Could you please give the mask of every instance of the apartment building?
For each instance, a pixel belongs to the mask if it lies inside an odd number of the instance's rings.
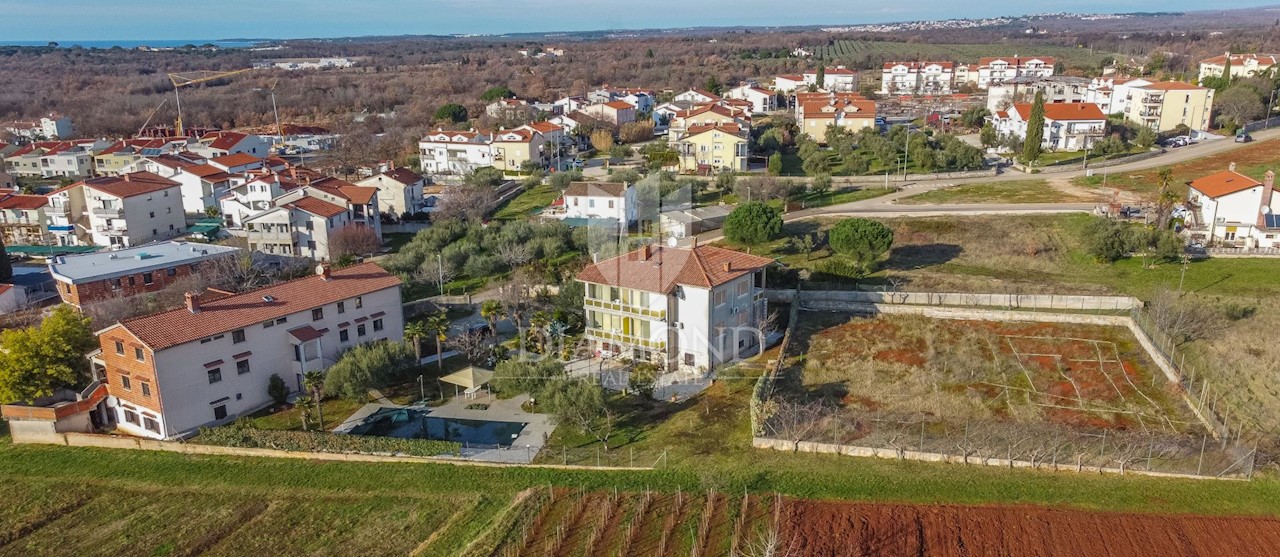
[[[1054,75],[1055,57],[1021,57],[1016,55],[1012,57],[993,57],[980,59],[976,84],[981,89],[986,89],[992,85],[997,85],[1007,80],[1020,77],[1048,77]]]
[[[709,372],[724,363],[738,359],[760,344],[759,330],[767,317],[767,302],[763,294],[765,270],[774,260],[717,247],[696,245],[690,248],[649,246],[587,266],[576,276],[585,286],[584,306],[587,325],[585,335],[597,356],[608,358],[620,357],[657,363],[667,371],[679,370]]]
[[[414,213],[424,210],[424,189],[426,185],[426,178],[404,167],[397,168],[392,161],[390,168],[384,172],[357,182],[357,186],[376,188],[381,211],[399,218],[404,213]]]
[[[1214,97],[1214,90],[1185,83],[1171,81],[1128,87],[1125,109],[1123,113],[1126,119],[1148,127],[1158,132],[1171,130],[1183,124],[1192,130],[1206,131],[1210,127]]]
[[[563,195],[564,205],[564,219],[604,219],[616,222],[619,227],[624,229],[637,219],[636,189],[633,185],[620,182],[572,182],[567,187]]]
[[[1095,142],[1103,137],[1107,118],[1094,103],[1073,103],[1044,104],[1044,129],[1042,145],[1046,148],[1059,150],[1074,151],[1090,149]],[[997,112],[993,118],[993,123],[998,133],[1011,135],[1025,139],[1027,135],[1028,123],[1032,107],[1030,103],[1020,103],[1012,105],[1007,111]]]
[[[507,173],[515,173],[524,170],[525,163],[531,161],[541,168],[545,168],[549,160],[549,151],[545,149],[546,143],[545,137],[540,133],[526,129],[517,129],[497,131],[492,137],[490,144],[492,155],[492,166]]]
[[[1222,77],[1227,70],[1227,66],[1230,65],[1230,77],[1239,78],[1253,77],[1266,72],[1280,63],[1280,55],[1255,53],[1237,54],[1227,52],[1223,55],[1213,57],[1200,61],[1198,78],[1200,82],[1209,77]]]
[[[128,167],[139,161],[142,157],[155,156],[178,153],[185,148],[189,140],[185,138],[137,138],[118,141],[93,156],[93,168],[95,175],[102,176],[117,175],[127,171]]]
[[[112,251],[102,251],[84,254],[56,256],[49,261],[49,269],[63,302],[78,307],[95,302],[117,297],[124,297],[159,291],[179,281],[201,272],[202,265],[219,258],[233,256],[241,251],[235,247],[180,241],[166,241]]]
[[[123,248],[171,238],[184,233],[186,226],[180,186],[178,182],[147,172],[134,172],[115,176],[94,178],[77,183],[49,194],[49,212],[52,231],[58,235],[60,245],[96,245]]]
[[[36,121],[17,121],[5,125],[5,130],[15,136],[31,140],[40,141],[62,139],[70,139],[74,133],[72,120],[68,117],[52,113]]]
[[[698,124],[689,127],[673,145],[679,156],[680,172],[699,172],[744,171],[748,170],[749,142],[749,132],[735,123],[718,123],[714,124]]]
[[[800,113],[799,120],[800,132],[807,135],[819,144],[825,144],[828,130],[833,126],[855,133],[865,128],[876,128],[876,103],[869,100],[837,99],[835,100],[805,102],[799,109]]]
[[[1067,76],[1054,76],[1046,77],[1026,76],[1008,79],[988,87],[987,109],[991,112],[1008,109],[1012,104],[1032,102],[1038,92],[1042,94],[1047,104],[1085,102],[1089,99],[1090,79]]]
[[[583,108],[582,112],[596,119],[618,126],[635,121],[637,109],[636,106],[623,100],[614,101],[589,105]]]
[[[334,233],[354,224],[346,207],[316,197],[300,196],[244,219],[244,233],[250,249],[267,253],[310,258],[317,261],[331,261],[330,240]]]
[[[824,91],[833,92],[854,92],[859,90],[859,78],[857,72],[844,66],[837,66],[823,68],[822,84],[818,84],[819,78],[817,69],[807,70],[800,74],[784,74],[775,77],[774,89],[781,92],[794,92],[814,88]]]
[[[689,129],[697,126],[733,125],[746,129],[750,128],[752,120],[747,111],[717,103],[698,105],[691,108],[677,112],[671,117],[668,128],[670,141],[677,141],[682,139]]]
[[[235,295],[212,291],[189,295],[185,307],[125,320],[99,333],[100,353],[95,359],[109,395],[98,408],[105,424],[113,425],[119,433],[159,439],[186,437],[201,427],[225,423],[274,403],[267,390],[271,375],[281,376],[292,393],[303,390],[303,373],[328,369],[343,351],[360,344],[381,341],[403,341],[400,280],[371,262],[336,270],[321,265],[315,275]]]
[[[52,236],[47,233],[45,228],[49,223],[47,212],[48,198],[41,195],[25,195],[16,193],[11,190],[0,191],[0,238],[5,246],[26,245],[45,245],[52,241]]]
[[[952,93],[955,81],[954,71],[955,63],[940,61],[914,61],[912,62],[885,62],[882,67],[880,94],[889,95],[946,95]]]
[[[725,98],[747,101],[750,105],[750,113],[761,114],[772,112],[778,109],[777,96],[773,91],[766,89],[754,83],[748,83],[734,88],[725,93]]]
[[[1143,79],[1105,76],[1091,79],[1086,92],[1085,102],[1096,104],[1104,114],[1122,114],[1126,112],[1131,97],[1129,89],[1149,85],[1153,82]]]
[[[242,153],[259,158],[263,158],[271,154],[270,143],[260,136],[230,131],[218,131],[205,134],[198,141],[188,145],[188,150],[207,159],[211,159],[232,154]]]
[[[490,147],[490,134],[474,131],[445,131],[438,128],[435,132],[429,134],[419,142],[419,148],[421,171],[429,175],[446,175],[450,174],[463,175],[469,174],[482,167],[494,165],[493,153]]]

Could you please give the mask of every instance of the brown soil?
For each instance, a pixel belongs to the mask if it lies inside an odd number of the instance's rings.
[[[1126,557],[1130,556],[1195,557],[1274,555],[1280,547],[1280,520],[1265,518],[1229,518],[1101,513],[1033,507],[967,507],[963,506],[843,503],[786,499],[780,540],[787,555],[859,557],[863,556],[891,557],[902,556],[1038,556],[1045,555]]]

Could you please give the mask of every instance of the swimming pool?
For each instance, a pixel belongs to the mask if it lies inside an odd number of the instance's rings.
[[[510,446],[527,424],[522,422],[512,422],[433,417],[421,410],[409,408],[383,408],[367,417],[358,425],[351,429],[349,433],[360,435],[457,441],[471,445],[491,445]]]

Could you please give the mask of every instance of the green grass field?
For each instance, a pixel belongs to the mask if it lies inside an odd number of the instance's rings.
[[[560,196],[561,192],[549,184],[539,184],[523,192],[498,209],[492,217],[497,220],[517,220],[527,218],[535,212],[548,206]]]
[[[897,204],[966,204],[989,203],[1060,203],[1087,202],[1089,198],[1074,195],[1052,187],[1046,180],[1022,180],[1016,181],[979,184],[968,184],[935,190],[898,200]]]

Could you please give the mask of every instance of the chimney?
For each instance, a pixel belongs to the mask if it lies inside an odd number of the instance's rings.
[[[1275,172],[1270,170],[1264,175],[1263,188],[1257,220],[1257,225],[1261,228],[1265,228],[1269,225],[1266,221],[1267,215],[1271,214],[1272,201],[1274,190]]]
[[[322,263],[316,267],[316,274],[322,277],[323,281],[327,281],[331,280],[331,269],[330,265],[326,263]]]
[[[129,182],[130,180],[130,174],[128,173],[123,173],[122,176],[124,181]]]
[[[389,170],[394,171],[395,169],[395,163],[394,159],[390,160],[389,161]]]
[[[691,240],[690,245],[690,249],[696,249],[698,246],[698,238],[696,235],[692,235],[691,237],[690,235]]]
[[[1229,165],[1228,170],[1232,172],[1236,172],[1236,163],[1232,161]]]
[[[723,268],[724,272],[730,272],[731,270],[731,264],[730,262],[727,262],[723,263]]]
[[[197,293],[193,292],[185,292],[185,304],[186,308],[189,312],[194,314],[200,312],[200,301]]]
[[[651,246],[647,244],[642,247],[642,251],[643,250],[641,255],[644,260],[648,260],[651,256]]]

